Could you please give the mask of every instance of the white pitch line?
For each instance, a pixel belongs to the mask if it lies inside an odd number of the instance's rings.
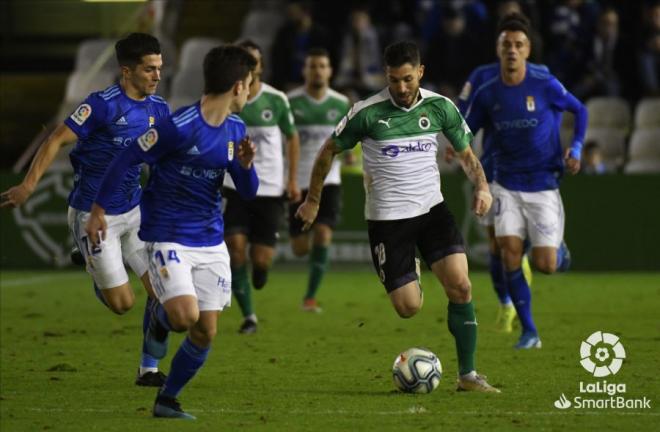
[[[22,278],[10,279],[11,280],[0,279],[0,288],[22,286],[29,285],[63,279],[78,279],[87,278],[88,274],[83,271],[79,273],[67,273],[57,274],[57,273],[46,275],[34,276]]]

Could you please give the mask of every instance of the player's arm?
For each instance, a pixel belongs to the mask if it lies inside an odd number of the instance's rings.
[[[236,187],[237,191],[243,199],[250,200],[256,197],[259,181],[253,163],[256,153],[256,146],[252,142],[249,136],[245,136],[239,143],[236,159],[229,165],[229,172]]]
[[[472,208],[477,216],[482,216],[489,210],[492,203],[492,199],[484,171],[480,162],[472,150],[470,145],[473,138],[470,128],[458,111],[457,107],[451,107],[445,110],[446,119],[445,117],[446,126],[443,132],[450,142],[459,159],[462,168],[468,178],[473,184],[475,189]]]
[[[56,127],[54,131],[42,142],[29,168],[28,172],[21,183],[9,189],[1,194],[2,200],[0,207],[17,207],[23,204],[30,196],[34,191],[40,179],[52,163],[60,149],[66,143],[76,140],[77,136],[66,124],[62,123]]]
[[[116,191],[121,185],[128,171],[131,167],[142,163],[153,164],[176,149],[178,143],[183,143],[178,138],[176,127],[171,121],[167,121],[146,132],[115,157],[106,170],[90,212],[90,216],[84,230],[93,244],[99,244],[105,237],[107,226],[105,219],[105,210],[110,204]]]
[[[567,91],[561,83],[557,79],[553,79],[550,84],[549,89],[549,95],[551,103],[562,111],[568,111],[573,113],[575,117],[575,122],[573,140],[571,146],[566,151],[564,157],[565,163],[569,173],[574,174],[579,173],[582,148],[584,141],[587,125],[588,117],[588,113],[586,108],[574,95]]]
[[[296,130],[292,135],[287,136],[287,147],[288,169],[287,196],[290,202],[299,202],[301,197],[301,192],[297,184],[297,173],[300,150],[300,144],[299,135]]]
[[[307,230],[312,224],[316,218],[318,212],[324,181],[331,168],[335,155],[344,150],[337,144],[333,138],[329,138],[320,149],[316,156],[312,170],[308,192],[305,200],[298,209],[295,216],[303,221],[303,230]]]

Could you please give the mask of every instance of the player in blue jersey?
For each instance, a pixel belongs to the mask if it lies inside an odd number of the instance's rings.
[[[541,348],[541,342],[531,314],[531,292],[521,270],[524,238],[530,238],[532,261],[538,271],[549,274],[566,267],[568,261],[567,250],[563,242],[564,224],[564,212],[559,190],[559,181],[566,168],[572,175],[579,171],[581,150],[587,123],[586,108],[550,73],[527,68],[526,60],[530,52],[529,29],[522,21],[510,20],[501,23],[498,33],[497,51],[500,62],[500,74],[484,83],[476,91],[466,119],[471,129],[475,131],[485,127],[491,128],[491,149],[494,167],[493,186],[495,217],[495,232],[505,271],[506,288],[513,301],[522,326],[522,334],[515,348]],[[575,129],[572,146],[563,153],[559,137],[560,115],[564,110],[575,114]]]
[[[242,120],[231,112],[240,112],[246,102],[256,60],[244,48],[228,45],[212,49],[204,59],[205,93],[197,104],[181,108],[168,119],[149,130],[117,157],[108,169],[100,188],[86,228],[91,240],[96,244],[106,231],[105,213],[112,205],[112,198],[120,187],[120,183],[134,165],[145,162],[153,168],[141,201],[142,220],[139,235],[147,246],[150,274],[159,303],[154,307],[145,345],[153,357],[162,358],[166,353],[167,331],[189,332],[172,360],[169,376],[158,393],[153,410],[154,417],[195,419],[182,410],[176,397],[204,363],[217,330],[217,320],[220,312],[231,303],[231,275],[229,255],[225,243],[220,191],[226,172],[230,174],[237,191],[243,199],[254,199],[259,184],[253,164],[255,147],[246,135],[246,127]]]
[[[516,317],[515,308],[507,291],[505,279],[505,274],[495,236],[494,223],[494,207],[492,207],[487,214],[478,218],[479,223],[487,229],[489,252],[489,270],[493,286],[500,302],[496,322],[496,330],[507,333],[513,332],[513,322]],[[457,106],[460,112],[465,116],[474,96],[476,89],[486,82],[500,75],[500,63],[496,62],[477,67],[468,77],[458,98]],[[482,154],[480,159],[489,184],[493,182],[493,164],[490,144],[492,131],[490,126],[485,126],[482,141]],[[524,276],[531,287],[532,274],[527,255],[523,255],[522,267]],[[527,62],[525,67],[534,72],[548,72],[548,66]],[[502,21],[517,20],[528,25],[529,21],[524,15],[514,13],[504,17]],[[453,159],[451,147],[447,147],[447,159]]]
[[[125,261],[140,278],[149,295],[142,328],[146,331],[149,317],[148,309],[153,293],[147,272],[147,263],[144,257],[144,243],[138,239],[137,232],[140,222],[139,200],[141,195],[140,178],[141,166],[133,167],[112,197],[107,209],[108,219],[108,233],[101,247],[90,244],[83,228],[105,170],[116,155],[157,122],[170,114],[167,103],[155,93],[159,83],[162,64],[160,45],[155,37],[143,33],[133,33],[116,43],[115,50],[121,73],[121,81],[104,90],[90,94],[76,110],[42,143],[22,183],[2,193],[3,205],[19,206],[27,200],[63,145],[78,140],[69,156],[74,170],[74,185],[69,197],[68,224],[76,244],[83,253],[88,271],[92,275],[96,295],[103,304],[117,314],[124,314],[134,305],[134,295],[124,265]],[[152,357],[144,350],[136,381],[137,385],[160,386],[164,381],[164,375],[158,371],[158,360]]]

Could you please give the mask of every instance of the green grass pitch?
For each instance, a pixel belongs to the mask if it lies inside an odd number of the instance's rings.
[[[571,274],[546,277],[535,274],[533,307],[543,343],[542,350],[518,352],[511,349],[518,336],[494,333],[493,326],[497,303],[486,273],[472,274],[479,329],[477,368],[502,390],[501,395],[454,392],[457,366],[453,340],[447,329],[446,297],[428,270],[423,274],[425,305],[418,315],[408,320],[398,319],[375,275],[367,268],[335,269],[328,274],[318,295],[325,312],[318,315],[304,313],[299,309],[306,279],[304,270],[275,268],[265,289],[252,294],[261,323],[257,335],[237,335],[241,315],[235,306],[220,317],[219,333],[205,366],[179,397],[184,408],[198,417],[196,422],[156,419],[150,416],[156,389],[136,387],[133,382],[139,359],[142,311],[145,295],[136,283],[137,304],[126,316],[116,317],[103,308],[93,295],[89,278],[81,271],[57,272],[2,272],[0,294],[1,367],[0,372],[0,430],[5,431],[209,431],[280,430],[284,431],[451,430],[558,430],[660,430],[660,274]],[[618,375],[607,377],[608,382],[627,384],[626,398],[651,398],[651,409],[556,409],[553,404],[563,392],[569,400],[578,395],[579,382],[597,382],[579,364],[580,342],[596,330],[619,334],[628,355]],[[390,375],[393,360],[400,351],[415,345],[427,346],[440,357],[444,370],[440,388],[430,395],[409,395],[395,392]],[[169,354],[160,365],[165,372],[182,336],[172,336]]]

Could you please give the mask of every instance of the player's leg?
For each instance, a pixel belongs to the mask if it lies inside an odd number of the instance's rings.
[[[338,222],[341,209],[341,190],[339,185],[326,185],[323,189],[319,210],[315,224],[313,226],[313,245],[309,262],[309,274],[307,290],[303,300],[303,310],[317,313],[321,311],[316,299],[316,295],[324,275],[327,270],[329,261],[329,249],[332,239],[332,233]]]
[[[409,318],[415,315],[421,308],[423,301],[423,295],[416,271],[414,235],[417,229],[418,217],[404,220],[388,221],[368,221],[368,231],[373,265],[387,292],[394,309],[401,318]]]
[[[162,388],[158,393],[154,407],[154,415],[162,417],[187,418],[194,418],[182,410],[176,399],[184,387],[195,375],[205,362],[217,330],[217,319],[220,312],[231,303],[231,273],[229,263],[229,256],[226,246],[223,244],[216,247],[193,253],[195,260],[192,275],[199,311],[199,319],[188,329],[188,335],[172,359],[171,370],[170,374]]]
[[[303,189],[302,194],[301,202],[289,204],[288,217],[289,235],[292,251],[296,257],[301,257],[306,255],[311,251],[310,236],[309,231],[302,231],[303,224],[301,220],[295,217],[297,209],[306,196],[307,191]]]
[[[134,294],[130,285],[127,273],[123,262],[120,237],[123,225],[121,216],[110,215],[105,217],[108,225],[105,239],[100,246],[91,244],[84,230],[85,225],[90,213],[69,208],[68,215],[68,224],[75,242],[83,254],[86,264],[86,270],[93,278],[95,295],[106,307],[115,313],[120,315],[126,313],[134,305]]]
[[[513,322],[516,316],[515,308],[511,300],[507,287],[504,267],[502,261],[499,248],[497,244],[493,222],[492,218],[486,228],[488,234],[489,256],[489,271],[492,283],[499,301],[499,307],[495,325],[497,331],[508,333],[512,332],[513,328]]]
[[[251,245],[250,254],[250,258],[252,265],[252,283],[255,289],[262,289],[267,282],[268,274],[275,252],[275,246],[279,237],[278,230],[284,214],[284,201],[279,197],[259,197],[250,203],[253,217],[250,228],[250,241]]]
[[[139,239],[138,234],[140,223],[140,211],[138,206],[136,208],[122,216],[125,220],[126,228],[121,238],[121,243],[122,253],[124,260],[129,266],[135,274],[140,275],[141,282],[147,293],[143,315],[143,338],[141,358],[136,379],[135,384],[140,386],[161,387],[166,377],[158,368],[159,360],[148,353],[144,341],[147,330],[149,327],[152,314],[151,310],[158,301],[156,298],[148,273],[148,258],[144,243]]]
[[[225,231],[225,239],[231,259],[232,285],[232,290],[242,314],[244,321],[239,329],[240,333],[248,334],[256,331],[257,318],[254,312],[251,296],[251,289],[248,277],[247,260],[248,235],[250,231],[250,222],[251,218],[249,204],[241,198],[236,191],[226,188],[222,191],[226,204],[224,213]]]

